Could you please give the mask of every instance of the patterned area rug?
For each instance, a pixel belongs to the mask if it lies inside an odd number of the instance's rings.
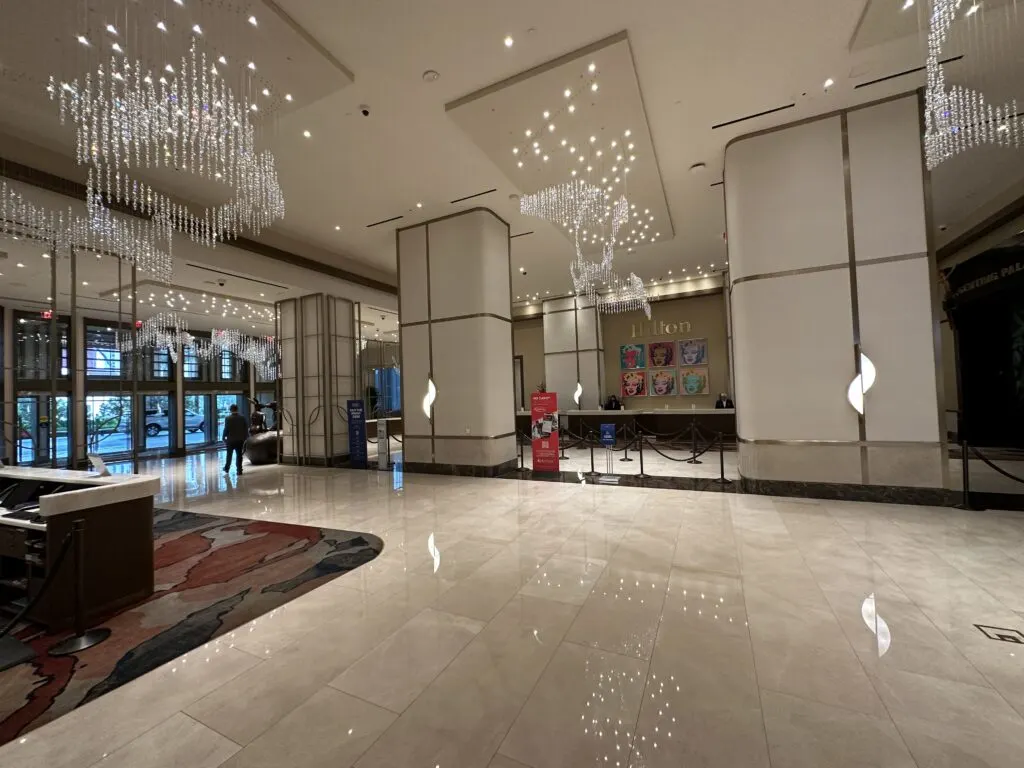
[[[369,534],[296,525],[204,515],[158,508],[154,514],[155,592],[149,599],[94,625],[112,629],[109,640],[74,657],[52,658],[45,651],[69,633],[36,636],[39,628],[25,627],[17,634],[39,654],[34,660],[0,673],[0,745],[110,691],[183,654],[375,558],[383,548],[382,540]]]

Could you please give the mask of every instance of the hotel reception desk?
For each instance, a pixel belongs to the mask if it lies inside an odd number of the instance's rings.
[[[597,436],[601,423],[613,423],[618,426],[633,425],[648,434],[657,437],[675,436],[688,431],[693,424],[708,441],[722,433],[725,445],[734,444],[736,435],[736,417],[734,409],[664,409],[601,410],[564,410],[559,412],[561,430],[567,430],[566,437],[577,436],[584,439],[591,430]],[[518,411],[516,420],[517,432],[530,435],[530,412]]]
[[[137,475],[118,475],[105,477],[89,472],[23,467],[0,467],[0,612],[0,622],[19,611],[38,594],[45,580],[52,574],[53,580],[26,617],[53,630],[71,626],[73,619],[76,578],[73,553],[70,546],[62,562],[57,562],[76,520],[83,521],[84,556],[83,560],[85,615],[90,622],[150,596],[154,591],[153,497],[160,489],[160,478]]]

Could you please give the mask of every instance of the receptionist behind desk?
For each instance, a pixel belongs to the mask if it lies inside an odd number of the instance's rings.
[[[730,399],[726,393],[721,393],[718,399],[715,404],[715,409],[734,409],[734,402]]]
[[[604,410],[619,410],[622,408],[621,403],[614,394],[609,397],[604,406]]]

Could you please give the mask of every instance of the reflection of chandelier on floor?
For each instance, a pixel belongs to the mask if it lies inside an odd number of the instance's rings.
[[[169,239],[171,228],[186,232],[194,241],[211,247],[246,230],[256,234],[284,215],[284,202],[272,153],[256,149],[255,127],[249,118],[257,106],[238,98],[194,42],[176,70],[168,64],[165,76],[145,70],[139,60],[115,57],[86,74],[84,83],[50,80],[49,95],[58,100],[61,122],[69,120],[76,126],[76,158],[79,164],[88,165],[87,202],[92,218],[109,226],[115,220],[104,207],[104,201],[126,206],[148,218],[158,235]],[[130,175],[142,169],[172,168],[225,184],[234,194],[233,200],[197,214]]]
[[[930,170],[953,156],[984,143],[994,144],[1005,147],[1020,147],[1024,128],[1021,124],[1015,99],[1001,105],[986,103],[984,94],[974,89],[954,84],[947,90],[943,67],[940,58],[963,0],[934,0],[931,12],[926,63],[927,81],[925,96],[925,112],[926,130],[924,140],[927,165]],[[964,15],[969,16],[976,14],[980,6],[973,4]]]
[[[619,230],[629,220],[629,207],[625,196],[620,196],[609,212],[603,205],[607,196],[603,189],[583,180],[576,179],[520,197],[520,210],[522,214],[538,217],[568,228],[574,239],[575,257],[569,267],[576,295],[586,296],[598,306],[601,311],[609,313],[642,310],[650,317],[650,305],[642,280],[632,273],[625,280],[613,271],[614,247]],[[597,263],[584,258],[583,250],[590,228],[604,226],[610,214],[612,228],[607,236],[601,236],[602,248],[602,260]],[[597,243],[597,237],[592,233],[590,242]]]

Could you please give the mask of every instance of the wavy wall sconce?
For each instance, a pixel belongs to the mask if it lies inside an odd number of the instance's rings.
[[[434,383],[431,378],[428,378],[427,391],[422,401],[422,409],[428,420],[432,420],[432,406],[436,399],[437,390]]]
[[[574,401],[577,407],[579,407],[581,398],[584,390],[582,385],[580,381],[578,381],[573,396]]]
[[[862,353],[860,357],[861,367],[861,373],[854,377],[848,388],[847,397],[850,404],[859,414],[864,415],[864,396],[873,385],[876,378],[876,368],[870,359]]]

